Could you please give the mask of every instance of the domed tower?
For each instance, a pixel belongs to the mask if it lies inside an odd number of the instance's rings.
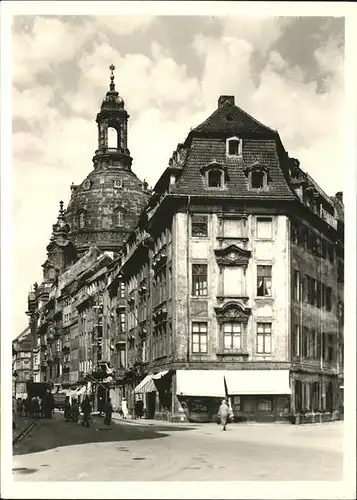
[[[70,226],[70,237],[76,248],[79,255],[84,253],[90,246],[94,245],[103,251],[117,252],[137,223],[140,214],[146,205],[149,198],[149,194],[146,182],[142,182],[131,170],[132,159],[127,144],[127,125],[129,116],[125,108],[123,100],[115,89],[114,72],[115,67],[111,64],[110,87],[102,102],[101,109],[96,118],[98,126],[98,147],[93,158],[94,169],[80,185],[71,185],[71,198],[66,211],[66,220]]]

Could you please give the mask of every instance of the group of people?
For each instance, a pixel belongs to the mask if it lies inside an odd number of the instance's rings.
[[[24,398],[16,398],[16,412],[19,417],[23,416],[33,418],[52,418],[54,407],[54,403],[52,394],[46,393],[41,397],[37,396]]]
[[[77,399],[73,399],[71,404],[69,397],[66,397],[64,408],[64,417],[66,421],[72,421],[77,423],[81,423],[85,427],[89,427],[90,423],[90,418],[92,411],[92,407],[90,399],[87,394],[81,404]],[[99,408],[99,415],[103,416],[104,413],[104,424],[109,426],[111,423],[113,408],[110,397],[107,402],[100,401]]]

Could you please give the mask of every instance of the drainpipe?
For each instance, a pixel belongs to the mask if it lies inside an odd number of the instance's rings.
[[[190,360],[190,296],[191,298],[190,289],[190,251],[190,247],[189,243],[190,239],[190,226],[189,222],[190,208],[191,198],[189,195],[187,198],[187,250],[186,255],[187,277],[187,333],[187,351],[186,355],[187,359],[188,364]]]

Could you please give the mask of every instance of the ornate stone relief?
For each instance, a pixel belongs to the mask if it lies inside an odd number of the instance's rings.
[[[247,267],[249,260],[251,256],[251,251],[241,248],[236,245],[232,244],[225,248],[215,250],[216,259],[219,266],[240,266]]]
[[[242,305],[237,302],[229,302],[221,307],[215,307],[215,310],[218,322],[238,321],[247,323],[251,313],[251,309],[247,308],[243,308]]]

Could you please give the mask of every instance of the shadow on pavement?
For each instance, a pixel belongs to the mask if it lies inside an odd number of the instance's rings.
[[[181,427],[165,425],[163,426],[158,425],[154,428],[137,425],[122,425],[113,421],[110,427],[104,425],[103,419],[97,418],[91,421],[90,427],[86,428],[79,424],[71,422],[67,422],[58,417],[50,420],[40,420],[37,428],[21,441],[13,446],[13,455],[15,456],[40,452],[61,447],[79,445],[91,443],[113,442],[113,444],[121,442],[130,441],[146,440],[164,438],[169,436],[168,432],[178,431],[182,432],[196,429],[194,427]]]

